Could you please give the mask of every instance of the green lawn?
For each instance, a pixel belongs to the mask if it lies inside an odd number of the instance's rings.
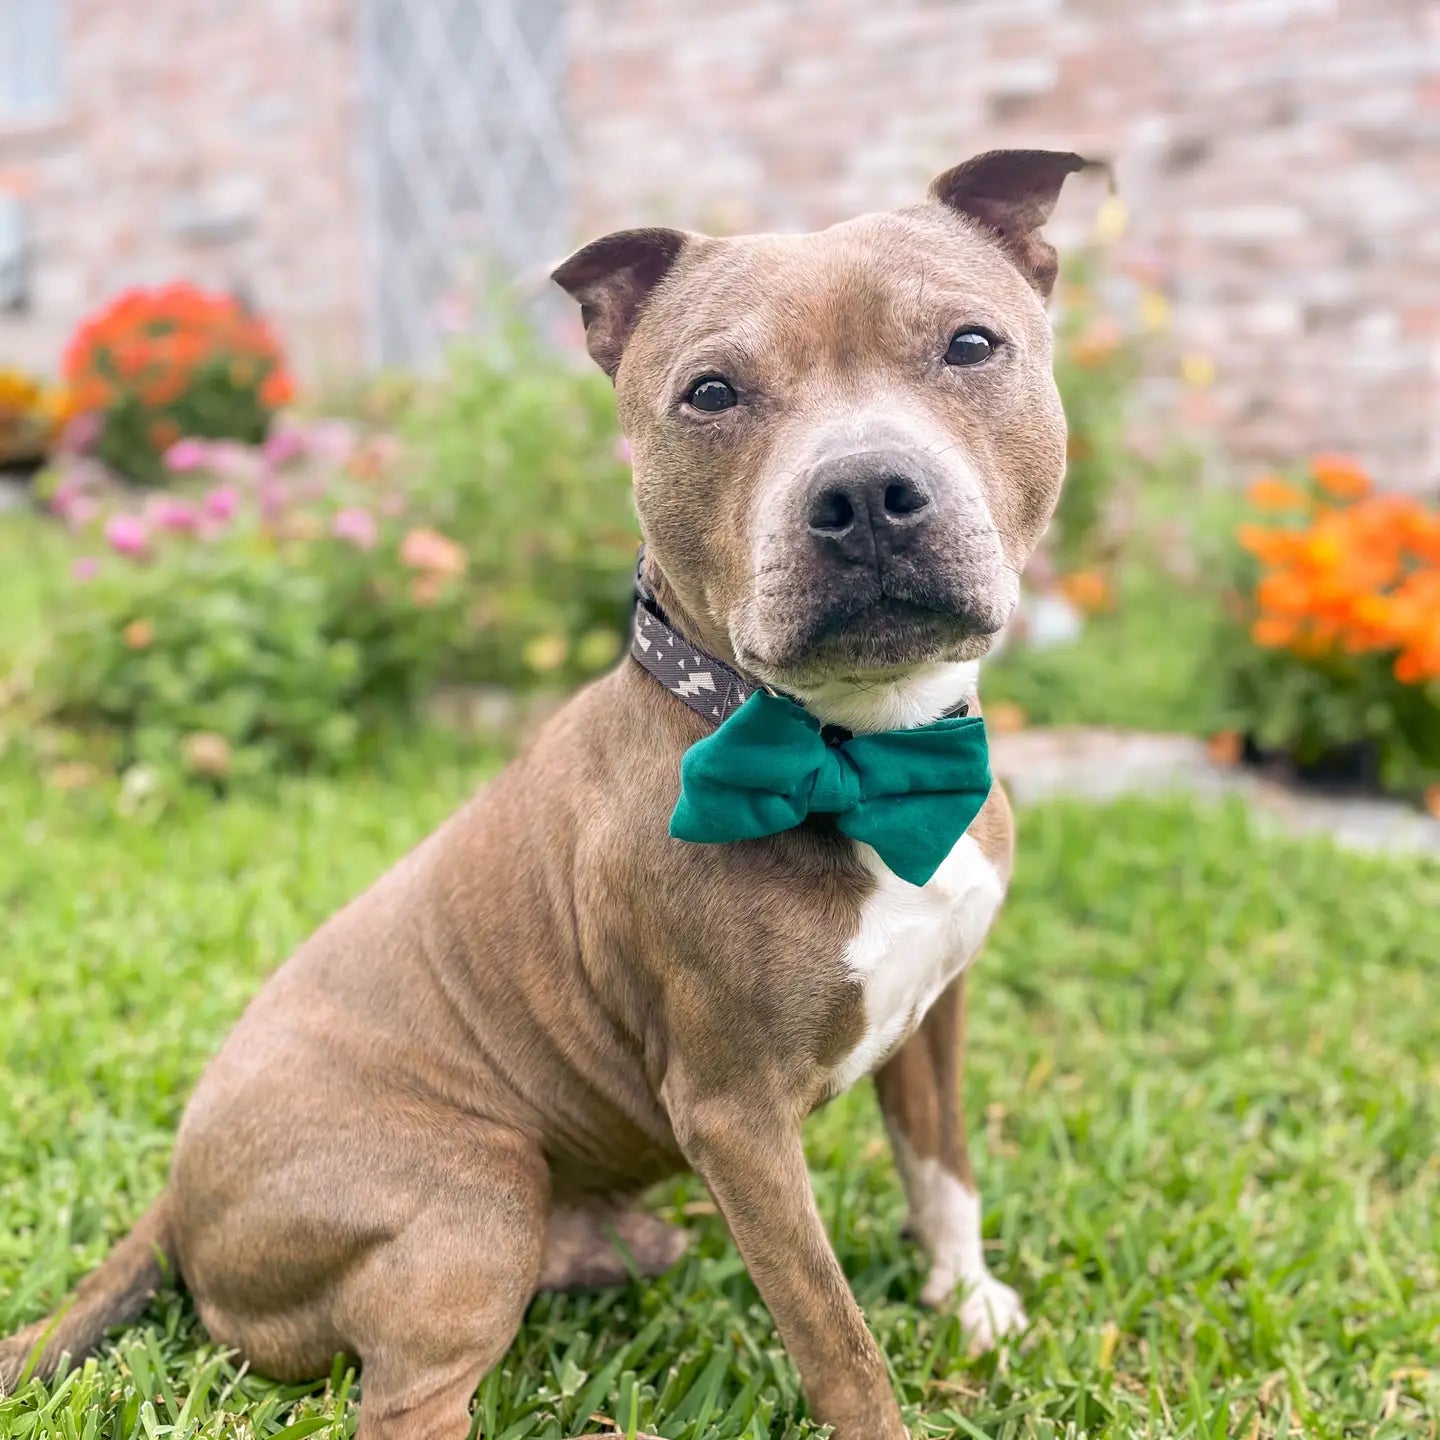
[[[1433,1436],[1440,1400],[1440,1054],[1434,998],[1440,975],[1440,869],[1341,857],[1327,848],[1254,837],[1240,812],[1134,802],[1102,811],[1055,805],[1023,814],[1018,885],[973,987],[971,1107],[996,1272],[1020,1288],[1036,1325],[1021,1351],[967,1363],[954,1320],[917,1309],[918,1257],[898,1236],[903,1206],[867,1088],[850,1095],[813,1121],[810,1146],[822,1206],[846,1269],[883,1343],[916,1436]],[[389,776],[290,784],[268,799],[192,800],[158,822],[119,818],[103,793],[47,791],[16,753],[0,760],[0,916],[0,1329],[44,1310],[99,1258],[161,1184],[173,1129],[192,1079],[260,979],[303,935],[457,803],[484,768],[485,758],[423,745],[395,760]],[[670,1437],[809,1436],[793,1373],[743,1268],[697,1186],[686,1183],[656,1198],[691,1215],[699,1243],[667,1279],[638,1288],[535,1302],[516,1347],[479,1393],[484,1437],[559,1437],[597,1428],[592,1413]],[[54,1385],[0,1400],[0,1437],[337,1436],[354,1423],[354,1379],[342,1369],[313,1388],[280,1388],[241,1372],[205,1341],[185,1300],[171,1295],[103,1355]]]

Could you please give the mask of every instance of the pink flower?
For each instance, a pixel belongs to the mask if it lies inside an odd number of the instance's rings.
[[[340,466],[348,460],[355,447],[356,439],[353,427],[345,421],[325,421],[312,426],[308,436],[308,445],[312,454],[319,459]]]
[[[368,449],[376,467],[383,470],[392,467],[400,457],[400,442],[393,434],[379,434],[370,439]]]
[[[220,486],[208,491],[203,500],[205,514],[210,519],[224,523],[232,519],[238,508],[240,499],[238,491],[233,486]]]
[[[331,529],[334,536],[349,543],[362,550],[372,549],[378,538],[378,526],[374,516],[369,511],[359,508],[347,508],[339,511],[333,518]]]
[[[172,499],[161,499],[152,506],[151,518],[158,528],[179,534],[192,533],[200,527],[201,516],[194,506],[186,502]]]
[[[261,467],[263,458],[255,448],[232,441],[218,441],[210,444],[207,453],[207,469],[217,476],[229,480],[246,479],[256,474]]]
[[[62,518],[68,518],[73,505],[83,494],[83,487],[80,481],[72,476],[66,476],[56,485],[49,502],[52,512]]]
[[[73,561],[71,568],[71,575],[76,582],[85,583],[95,578],[99,569],[99,561],[93,557],[79,557]]]
[[[275,480],[261,481],[257,491],[257,498],[262,517],[268,522],[272,522],[282,514],[288,502],[289,493],[285,484]]]
[[[164,463],[167,469],[175,473],[188,473],[205,467],[209,459],[209,448],[204,441],[194,438],[182,438],[171,445],[164,455]]]
[[[111,517],[105,527],[105,540],[117,553],[134,558],[143,557],[149,550],[149,532],[145,523],[138,515],[118,514]]]
[[[103,425],[101,417],[98,413],[88,412],[73,417],[65,426],[57,443],[57,449],[61,454],[78,455],[88,452],[99,439]]]
[[[100,480],[90,463],[82,460],[70,460],[66,465],[51,494],[48,502],[50,510],[73,530],[81,529],[95,518],[99,512],[99,504],[95,493]]]
[[[294,429],[277,429],[271,433],[261,449],[265,460],[272,467],[281,467],[304,455],[306,448],[305,436],[299,431]]]
[[[612,448],[612,454],[619,463],[627,465],[631,463],[632,455],[631,444],[627,437],[621,436],[615,442]]]
[[[465,570],[467,563],[466,553],[456,542],[431,529],[417,528],[407,533],[400,548],[400,558],[405,565],[413,569],[444,575],[458,575]]]
[[[94,519],[99,511],[99,503],[89,496],[81,495],[73,499],[66,510],[63,517],[71,530],[81,530]]]

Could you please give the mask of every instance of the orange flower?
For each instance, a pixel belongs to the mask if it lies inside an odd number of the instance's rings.
[[[1297,487],[1280,477],[1272,474],[1266,474],[1259,477],[1250,484],[1247,493],[1248,501],[1257,509],[1263,511],[1290,511],[1306,509],[1309,505],[1309,497]]]
[[[461,546],[438,532],[428,528],[414,528],[406,534],[400,548],[400,559],[408,568],[440,575],[457,575],[463,573],[467,565],[467,555]]]
[[[1334,498],[1344,500],[1356,500],[1369,495],[1373,487],[1368,475],[1354,459],[1346,456],[1322,454],[1312,458],[1311,471],[1317,484]]]
[[[1256,587],[1256,600],[1261,609],[1287,616],[1302,616],[1311,610],[1313,592],[1304,579],[1292,570],[1278,570],[1265,575]]]
[[[1323,456],[1314,465],[1316,481],[1343,503],[1327,506],[1314,505],[1300,491],[1273,476],[1262,477],[1251,487],[1250,500],[1257,508],[1289,511],[1286,522],[1276,526],[1240,525],[1236,537],[1262,564],[1253,595],[1252,640],[1263,648],[1283,648],[1306,660],[1337,654],[1390,656],[1398,681],[1418,685],[1440,677],[1440,514],[1408,496],[1370,494],[1368,478],[1351,462]]]
[[[1287,648],[1293,645],[1299,636],[1299,627],[1294,620],[1266,615],[1256,620],[1251,627],[1251,637],[1257,645],[1268,649]]]
[[[1417,685],[1424,682],[1428,677],[1424,666],[1419,656],[1409,650],[1398,655],[1393,666],[1393,672],[1397,680],[1406,685]]]
[[[127,624],[122,633],[122,638],[125,645],[132,650],[144,650],[153,642],[155,632],[153,622],[146,618],[139,618]]]
[[[295,387],[289,375],[282,368],[271,372],[262,383],[259,391],[261,402],[270,409],[278,409],[292,402],[295,395]]]
[[[1301,553],[1306,562],[1319,569],[1326,569],[1338,566],[1345,557],[1345,548],[1338,534],[1323,528],[1316,528],[1309,533],[1304,542]]]
[[[1293,537],[1286,532],[1250,523],[1242,523],[1237,530],[1237,537],[1241,546],[1266,564],[1286,563],[1293,550]]]
[[[127,379],[137,378],[148,368],[154,357],[153,348],[144,340],[133,339],[118,340],[112,348],[112,353],[115,365],[121,376]]]
[[[1123,333],[1118,323],[1110,317],[1099,317],[1075,340],[1070,353],[1076,363],[1085,368],[1096,368],[1110,358],[1118,349],[1123,339]]]
[[[268,325],[247,313],[233,298],[185,284],[172,284],[152,290],[134,289],[124,292],[78,328],[64,355],[65,374],[72,384],[103,377],[102,355],[108,351],[122,377],[135,379],[152,363],[176,365],[189,371],[212,359],[231,368],[237,384],[249,385],[274,372],[279,375],[271,390],[284,394],[290,385],[279,346]]]
[[[443,576],[432,572],[417,575],[411,583],[410,590],[411,599],[416,605],[427,608],[434,605],[440,597],[443,584]]]
[[[1063,593],[1077,609],[1085,613],[1094,614],[1112,608],[1114,602],[1113,589],[1107,576],[1099,570],[1075,571],[1062,578],[1061,587]]]

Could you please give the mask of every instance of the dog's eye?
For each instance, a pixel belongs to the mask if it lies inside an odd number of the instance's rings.
[[[687,393],[686,400],[691,407],[704,413],[718,413],[734,407],[738,402],[736,391],[722,376],[707,376],[696,382]]]
[[[951,339],[945,355],[946,363],[953,366],[969,366],[978,364],[989,358],[996,346],[996,339],[983,330],[970,328],[957,332]]]

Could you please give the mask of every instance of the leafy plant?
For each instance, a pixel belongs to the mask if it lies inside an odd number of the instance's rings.
[[[1094,543],[1118,487],[1135,468],[1137,461],[1129,442],[1130,398],[1141,367],[1141,346],[1137,336],[1103,305],[1100,290],[1104,260],[1098,251],[1082,255],[1068,267],[1064,298],[1056,326],[1055,374],[1065,407],[1068,428],[1066,476],[1057,511],[1047,535],[1047,545],[1065,569],[1093,561]]]
[[[403,429],[416,465],[409,492],[414,506],[464,545],[482,587],[460,670],[469,677],[524,685],[541,678],[574,682],[612,664],[628,631],[631,585],[638,533],[631,500],[628,447],[617,433],[611,389],[599,372],[577,368],[519,323],[506,323],[490,339],[454,351],[444,383],[419,392]]]
[[[277,340],[264,320],[246,311],[237,300],[181,283],[153,290],[130,289],[80,326],[68,349],[64,366],[77,411],[92,416],[97,428],[93,445],[98,456],[127,479],[155,485],[168,477],[161,458],[181,437],[224,438],[256,444],[266,436],[274,412],[293,398],[294,387]]]
[[[1374,493],[1370,479],[1353,461],[1318,456],[1301,482],[1268,475],[1255,482],[1248,493],[1254,517],[1236,532],[1246,557],[1226,671],[1231,722],[1263,750],[1280,752],[1304,767],[1323,767],[1353,751],[1362,767],[1372,758],[1377,778],[1386,788],[1412,792],[1440,781],[1440,513],[1410,495]]]
[[[570,684],[613,663],[627,630],[636,539],[626,449],[616,432],[609,386],[514,325],[483,345],[458,352],[441,381],[417,386],[404,417],[405,441],[382,434],[360,442],[351,426],[334,422],[279,429],[260,447],[187,436],[171,444],[160,461],[172,487],[142,500],[118,494],[95,466],[70,461],[43,486],[52,511],[96,548],[75,560],[74,589],[59,607],[35,691],[44,712],[80,732],[105,735],[120,767],[138,763],[220,779],[255,771],[336,764],[440,683]]]
[[[191,441],[180,457],[199,488],[151,498],[139,508],[91,499],[81,533],[97,532],[112,555],[77,559],[73,587],[38,668],[36,693],[44,713],[68,726],[108,737],[120,768],[136,763],[221,781],[259,771],[337,764],[383,721],[407,714],[451,664],[466,632],[468,558],[458,543],[412,516],[388,483],[393,457],[375,458],[375,445],[352,445],[342,461],[331,426],[306,439],[284,431],[264,453]]]

